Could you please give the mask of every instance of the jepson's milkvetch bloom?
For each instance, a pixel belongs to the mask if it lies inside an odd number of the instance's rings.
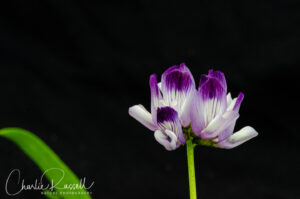
[[[202,145],[211,146],[228,149],[235,147],[256,136],[257,132],[251,127],[247,126],[235,133],[233,132],[236,121],[239,116],[239,109],[244,96],[241,92],[237,98],[232,99],[230,93],[227,94],[227,86],[224,74],[219,71],[209,70],[208,75],[201,75],[198,90],[198,92],[195,88],[194,80],[188,68],[183,63],[178,66],[171,67],[162,74],[161,83],[158,83],[156,75],[150,75],[151,105],[151,114],[141,105],[136,105],[129,108],[129,114],[151,130],[156,132],[154,134],[156,140],[168,150],[174,150],[186,143],[186,147],[189,179],[190,195],[190,199],[197,199],[195,171],[194,164],[194,149],[196,145]]]
[[[178,66],[172,66],[163,73],[161,79],[161,83],[157,83],[157,78],[155,74],[150,76],[151,104],[151,114],[141,105],[136,105],[130,108],[129,109],[129,114],[148,128],[153,131],[155,131],[154,135],[157,141],[161,144],[168,150],[174,150],[185,143],[185,139],[183,135],[182,126],[188,126],[190,123],[190,109],[193,95],[196,92],[194,79],[189,70],[184,63],[183,63]]]
[[[198,91],[193,98],[191,113],[191,123],[194,134],[204,140],[210,140],[213,146],[229,149],[235,147],[252,138],[257,136],[257,132],[251,127],[247,126],[233,134],[234,127],[237,119],[239,116],[239,109],[244,97],[244,93],[239,93],[238,97],[233,99],[232,98],[229,92],[226,97],[227,90],[227,86],[224,74],[222,72],[218,71],[209,70],[208,75],[202,75],[200,79]]]
[[[155,131],[154,135],[157,141],[161,144],[168,150],[173,150],[186,143],[186,138],[191,140],[196,144],[200,144],[229,149],[235,147],[256,136],[257,132],[253,128],[248,126],[233,134],[235,123],[239,115],[239,109],[244,96],[241,92],[237,98],[232,99],[230,93],[227,94],[227,85],[223,72],[210,70],[208,75],[201,75],[199,85],[198,92],[195,88],[195,84],[194,79],[191,73],[184,63],[177,66],[172,66],[163,73],[161,79],[161,83],[157,83],[157,78],[155,74],[150,76],[151,103],[151,114],[141,105],[136,105],[129,108],[129,114],[149,129]]]

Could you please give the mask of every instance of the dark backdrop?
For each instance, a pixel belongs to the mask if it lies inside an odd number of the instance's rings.
[[[299,1],[241,1],[236,3],[220,1],[181,2],[177,1],[145,1],[94,2],[49,1],[8,1],[0,7],[0,127],[14,126],[26,128],[41,137],[70,167],[80,177],[86,177],[88,182],[95,181],[95,185],[92,189],[92,198],[188,198],[188,185],[185,147],[169,153],[154,140],[153,134],[128,115],[128,107],[141,103],[150,109],[150,95],[148,80],[150,74],[155,73],[159,75],[168,67],[185,61],[198,83],[200,74],[206,73],[211,68],[221,70],[226,74],[229,90],[235,96],[242,90],[245,95],[236,129],[251,124],[259,133],[258,137],[232,150],[198,147],[195,152],[198,195],[200,199],[236,198],[279,199],[288,199],[299,198],[299,174],[300,170],[299,157],[299,93],[299,41]],[[41,175],[39,169],[12,143],[2,138],[0,142],[0,199],[10,198],[5,193],[4,187],[6,178],[12,169],[19,168],[24,179],[29,183]],[[38,191],[24,191],[18,198],[42,198]]]

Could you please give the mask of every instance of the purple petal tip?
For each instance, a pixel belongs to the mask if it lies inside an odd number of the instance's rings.
[[[170,73],[166,76],[166,82],[165,82],[167,87],[171,89],[174,89],[180,91],[184,90],[188,90],[193,83],[192,79],[189,73],[184,73],[178,70],[179,71],[174,71]]]
[[[244,95],[241,91],[238,96],[235,104],[233,110],[238,111],[242,102],[244,98]]]
[[[157,113],[157,121],[158,123],[162,123],[166,121],[176,121],[174,120],[178,119],[178,113],[172,108],[168,106],[164,107],[158,108]]]
[[[201,95],[202,95],[203,99],[210,99],[218,97],[216,98],[221,98],[225,91],[223,87],[218,80],[214,78],[209,78],[211,79],[208,79],[203,83],[202,84],[199,91],[200,91]]]
[[[183,69],[187,67],[185,63],[183,61],[180,65],[180,68]]]
[[[153,82],[157,82],[157,75],[155,74],[151,74],[150,77],[150,81],[149,79],[150,86]]]

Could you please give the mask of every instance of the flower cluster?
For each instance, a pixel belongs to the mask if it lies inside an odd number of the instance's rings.
[[[175,150],[180,146],[185,144],[186,139],[192,139],[197,144],[209,145],[215,147],[229,149],[237,146],[256,136],[257,132],[251,127],[247,126],[234,133],[233,132],[236,121],[239,116],[239,109],[244,97],[244,93],[239,93],[238,97],[232,99],[231,94],[227,92],[227,86],[224,74],[219,71],[209,70],[208,75],[201,75],[199,83],[198,90],[196,90],[194,79],[190,71],[184,63],[176,65],[169,68],[162,74],[160,83],[158,83],[156,74],[150,75],[151,105],[151,114],[141,105],[136,105],[129,108],[129,114],[145,126],[154,132],[154,138],[168,150]]]

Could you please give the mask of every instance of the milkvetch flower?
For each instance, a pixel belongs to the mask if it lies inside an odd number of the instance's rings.
[[[196,92],[194,79],[190,71],[183,62],[178,66],[176,65],[171,67],[164,72],[161,77],[161,83],[158,83],[156,74],[151,75],[149,80],[151,95],[151,114],[141,105],[136,105],[129,108],[129,114],[149,129],[155,131],[154,138],[168,150],[173,150],[177,148],[181,145],[185,144],[185,139],[183,134],[182,127],[188,126],[191,122],[190,115],[190,110],[192,102],[192,98]]]
[[[156,74],[151,75],[149,80],[151,95],[151,113],[146,110],[144,106],[140,105],[136,105],[129,108],[129,114],[145,126],[154,132],[155,139],[168,150],[174,150],[186,143],[190,193],[190,199],[197,199],[195,171],[194,164],[194,149],[196,145],[203,145],[229,149],[237,146],[256,136],[257,132],[251,127],[247,126],[238,131],[233,133],[236,121],[239,116],[239,109],[244,97],[244,93],[239,93],[238,97],[232,99],[231,94],[227,92],[227,85],[225,77],[223,73],[218,71],[209,70],[208,75],[201,75],[198,90],[195,89],[195,84],[194,79],[191,73],[184,63],[177,66],[172,66],[163,73],[161,77],[161,83],[158,83]]]
[[[195,88],[194,78],[189,70],[183,62],[182,64],[173,66],[168,69],[162,74],[160,83],[158,83],[156,74],[151,75],[149,80],[151,95],[151,113],[147,111],[143,105],[136,105],[129,108],[129,114],[145,126],[154,132],[154,138],[168,150],[175,150],[180,146],[185,144],[186,139],[191,139],[194,144],[207,145],[222,148],[229,149],[237,146],[256,136],[257,132],[250,126],[245,127],[233,134],[236,121],[239,116],[239,109],[244,97],[244,93],[239,93],[238,97],[232,99],[231,94],[227,92],[227,85],[225,77],[223,73],[218,71],[209,70],[208,75],[201,75],[199,83],[198,92]]]
[[[238,97],[233,99],[232,98],[229,92],[226,97],[227,90],[227,86],[224,74],[222,72],[218,71],[209,70],[208,75],[203,75],[200,77],[199,88],[193,98],[191,113],[191,124],[194,135],[199,137],[203,140],[209,140],[213,146],[221,148],[229,149],[237,146],[258,135],[257,133],[252,127],[248,126],[245,127],[233,134],[234,127],[239,115],[239,109],[244,97],[244,93],[239,93]]]

